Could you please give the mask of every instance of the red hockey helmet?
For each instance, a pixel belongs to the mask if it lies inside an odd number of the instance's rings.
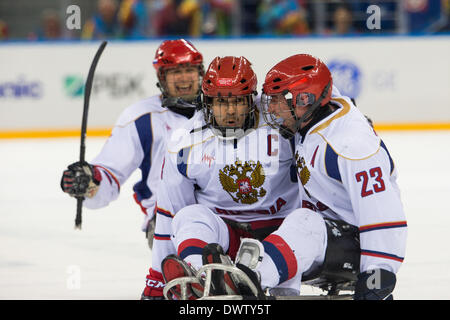
[[[262,102],[263,114],[267,122],[275,127],[283,127],[279,117],[269,113],[268,106],[272,97],[279,95],[287,96],[290,92],[291,97],[286,99],[291,110],[290,113],[295,118],[297,130],[301,123],[310,119],[315,111],[321,106],[326,105],[331,100],[332,86],[332,78],[331,73],[326,65],[319,59],[307,54],[298,54],[287,58],[277,64],[267,73],[263,87],[263,95],[261,101]],[[295,107],[307,107],[308,111],[299,119],[295,116]]]
[[[223,137],[232,138],[238,138],[244,134],[246,129],[253,127],[255,123],[255,99],[257,83],[257,78],[251,66],[251,63],[244,57],[238,57],[229,56],[221,58],[217,56],[210,64],[204,76],[202,83],[202,98],[204,115],[207,123],[213,130],[217,134]],[[229,112],[231,108],[235,112]]]
[[[301,93],[306,93],[310,95],[309,105],[319,100],[323,93],[325,88],[328,87],[326,94],[321,100],[320,105],[325,105],[330,101],[331,97],[332,76],[327,66],[319,59],[307,54],[296,54],[278,63],[267,73],[263,87],[263,90],[266,95],[272,95],[290,92],[292,95],[292,101],[293,107],[306,105],[304,97],[298,95]]]
[[[249,95],[256,92],[257,78],[251,66],[251,63],[244,57],[235,57],[229,56],[224,58],[217,57],[212,61],[203,79],[202,86],[202,91],[205,96],[238,96]]]
[[[162,43],[157,50],[153,61],[153,65],[156,70],[159,78],[164,69],[174,67],[185,64],[194,65],[200,66],[203,72],[203,56],[189,41],[182,39],[177,40],[167,40]]]

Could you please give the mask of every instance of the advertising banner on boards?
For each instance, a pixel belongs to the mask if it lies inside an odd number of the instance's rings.
[[[358,107],[376,123],[450,123],[450,109],[447,104],[450,99],[450,61],[448,57],[450,43],[448,36],[430,37],[378,37],[253,39],[216,40],[191,40],[203,54],[206,68],[214,57],[227,55],[244,56],[251,61],[258,77],[258,91],[260,91],[266,72],[280,60],[297,53],[309,53],[322,59],[332,71],[334,84],[342,93],[355,99]],[[0,131],[35,130],[67,130],[80,128],[84,85],[90,63],[98,46],[98,42],[61,42],[57,43],[12,43],[0,45]],[[97,66],[91,98],[91,105],[88,124],[90,128],[111,128],[122,111],[131,104],[152,95],[159,94],[159,90],[156,86],[156,75],[152,63],[156,49],[161,40],[131,42],[115,41],[110,42]]]

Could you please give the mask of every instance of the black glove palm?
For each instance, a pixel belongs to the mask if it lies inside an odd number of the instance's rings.
[[[85,197],[92,198],[96,193],[100,184],[101,179],[101,175],[97,168],[92,166],[86,162],[76,162],[68,166],[68,169],[64,171],[61,180],[61,187],[63,192],[67,193],[71,196],[76,197]]]

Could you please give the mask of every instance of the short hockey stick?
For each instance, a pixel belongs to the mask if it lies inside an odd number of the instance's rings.
[[[82,121],[81,131],[80,152],[80,157],[79,161],[84,164],[85,160],[85,152],[86,148],[85,143],[87,127],[87,122],[89,105],[90,97],[94,75],[95,69],[101,55],[104,49],[107,44],[107,41],[103,41],[97,51],[91,64],[85,85],[84,96],[84,103]],[[85,197],[79,196],[81,197],[77,197],[77,209],[75,221],[75,229],[81,229],[82,217],[82,204]]]

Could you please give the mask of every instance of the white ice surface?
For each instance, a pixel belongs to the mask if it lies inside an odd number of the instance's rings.
[[[138,178],[137,172],[123,185],[119,199],[105,208],[96,210],[83,209],[83,230],[74,230],[76,201],[63,193],[59,186],[61,174],[65,167],[79,157],[79,139],[41,139],[35,140],[0,140],[0,299],[139,299],[145,284],[145,279],[151,260],[151,253],[147,246],[144,233],[139,230],[144,217],[139,208],[133,201],[131,187]],[[450,228],[450,214],[447,203],[450,198],[450,131],[438,132],[380,133],[392,156],[399,171],[399,182],[408,222],[409,233],[407,251],[403,265],[399,271],[395,299],[450,299],[450,251],[448,247]],[[88,138],[86,160],[92,159],[101,148],[105,138]],[[305,292],[311,291],[305,287]]]

